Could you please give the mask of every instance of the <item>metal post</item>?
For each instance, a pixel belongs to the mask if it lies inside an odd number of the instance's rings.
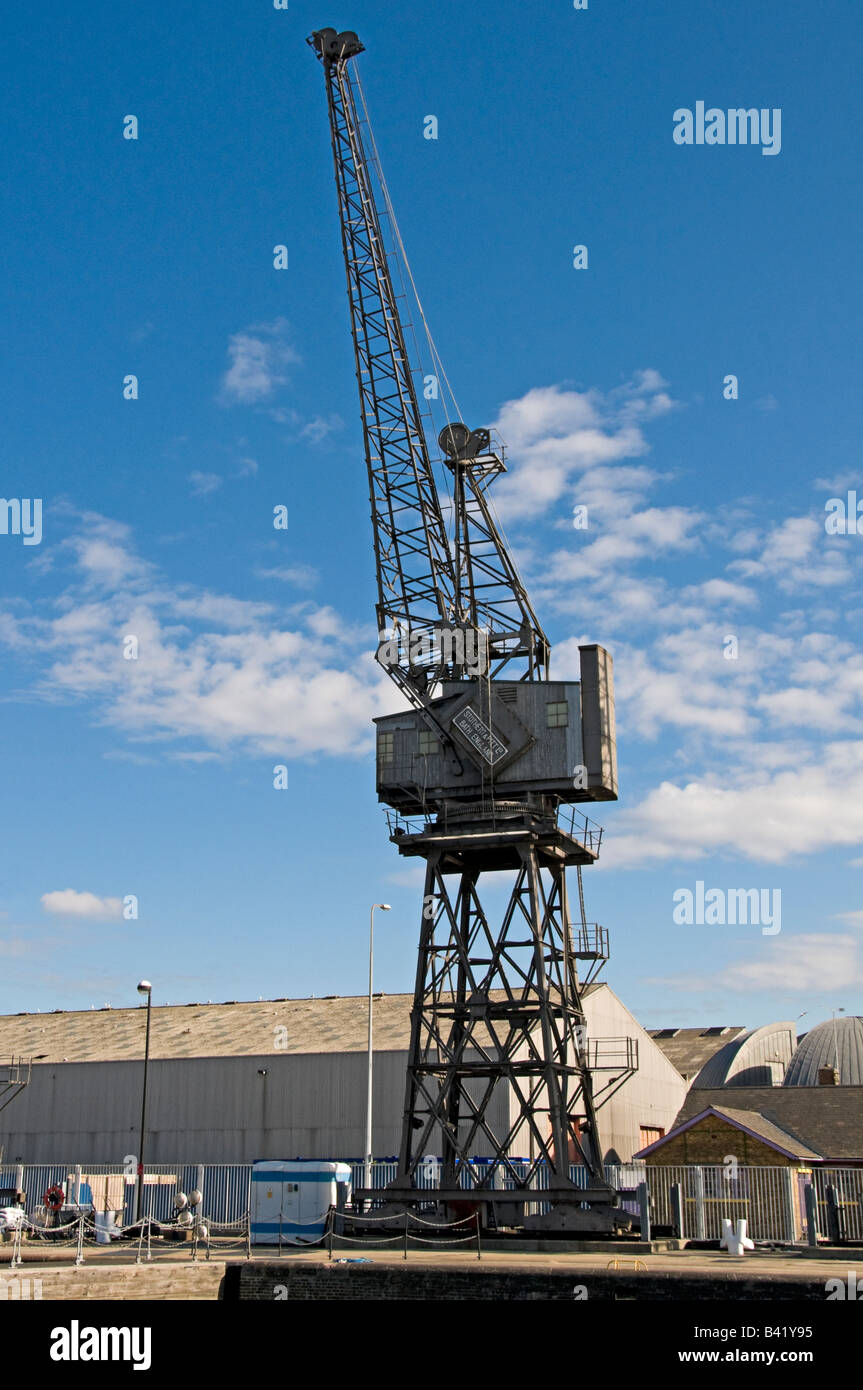
[[[408,1248],[408,1224],[409,1218],[407,1209],[404,1214],[405,1221],[404,1228],[404,1252],[403,1256],[404,1260],[407,1260]]]
[[[371,1185],[372,1137],[373,1060],[373,944],[374,909],[372,905],[370,917],[369,948],[368,1022],[367,1067],[367,1096],[365,1142],[364,1188],[369,1189]]]
[[[389,911],[390,905],[382,903],[372,905],[370,915],[369,948],[368,1020],[367,1094],[365,1146],[364,1187],[368,1190],[372,1184],[372,1114],[373,1092],[373,939],[374,915],[376,908]],[[369,1200],[369,1209],[371,1209],[371,1200]]]
[[[150,1036],[152,985],[147,981],[142,981],[138,986],[138,991],[147,995],[146,1033],[143,1086],[138,1169],[138,1185],[136,1207],[136,1222],[141,1220],[142,1210],[144,1179],[144,1158],[146,1127],[146,1113]]]
[[[829,1238],[832,1244],[844,1244],[841,1227],[840,1212],[836,1189],[833,1184],[828,1184],[825,1191],[827,1214],[827,1222]]]
[[[648,1186],[646,1182],[640,1182],[637,1188],[637,1193],[640,1215],[640,1236],[641,1242],[651,1242],[650,1203]]]
[[[811,1182],[807,1182],[804,1187],[804,1195],[806,1218],[807,1242],[810,1247],[817,1247],[818,1241],[818,1224],[817,1201],[815,1189]]]
[[[692,1172],[695,1203],[695,1239],[702,1241],[706,1239],[704,1192],[704,1176],[702,1167],[695,1167]]]
[[[22,1219],[16,1226],[13,1236],[13,1246],[10,1267],[14,1269],[22,1263],[22,1248],[23,1227],[24,1223]]]
[[[794,1185],[795,1179],[791,1168],[787,1168],[781,1171],[784,1175],[785,1201],[785,1239],[790,1243],[794,1243],[796,1239],[796,1228],[794,1216]]]
[[[682,1186],[679,1182],[671,1184],[670,1192],[672,1219],[673,1226],[679,1238],[684,1240],[684,1221],[683,1216],[684,1208]]]
[[[480,1215],[478,1210],[475,1214],[477,1249],[477,1259],[481,1261]]]

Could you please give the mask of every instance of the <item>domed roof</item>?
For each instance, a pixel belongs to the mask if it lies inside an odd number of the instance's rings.
[[[838,1066],[840,1085],[863,1086],[863,1016],[841,1016],[830,1020],[817,1025],[803,1037],[792,1056],[783,1081],[784,1086],[817,1086],[819,1068]]]
[[[742,1033],[731,1039],[711,1056],[701,1069],[692,1084],[694,1088],[740,1087],[747,1086],[781,1086],[797,1040],[794,1022],[785,1021],[768,1024]]]

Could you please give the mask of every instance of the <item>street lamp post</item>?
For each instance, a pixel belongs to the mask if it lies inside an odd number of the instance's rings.
[[[372,904],[370,918],[369,949],[368,1023],[367,1103],[366,1118],[365,1151],[364,1185],[367,1190],[371,1187],[372,1144],[372,1108],[373,1086],[373,939],[374,915],[376,908],[386,911],[392,910],[390,905],[382,903]]]
[[[140,1222],[142,1214],[142,1205],[144,1181],[144,1159],[146,1124],[147,1087],[150,1041],[151,1006],[152,986],[150,982],[142,979],[137,986],[138,992],[147,997],[146,1031],[144,1069],[139,1150],[138,1159],[138,1175],[136,1209],[136,1221]]]

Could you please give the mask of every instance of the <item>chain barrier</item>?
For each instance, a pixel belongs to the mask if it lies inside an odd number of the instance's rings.
[[[205,1219],[204,1224],[208,1231],[208,1237],[205,1243],[206,1247],[205,1260],[210,1261],[213,1251],[225,1252],[233,1248],[246,1250],[246,1258],[250,1258],[250,1212],[247,1211],[241,1218],[232,1222],[219,1222]],[[220,1227],[227,1228],[220,1231],[213,1228]]]
[[[387,1246],[402,1241],[406,1259],[410,1241],[427,1246],[460,1245],[476,1242],[477,1254],[481,1259],[479,1218],[477,1214],[449,1222],[431,1221],[408,1211],[380,1216],[347,1213],[330,1207],[305,1224],[314,1226],[323,1223],[324,1229],[319,1238],[295,1240],[279,1231],[279,1244],[301,1249],[313,1249],[327,1244],[329,1257],[332,1261],[335,1239],[359,1246]],[[83,1213],[63,1225],[47,1226],[23,1215],[14,1232],[10,1268],[20,1266],[23,1259],[23,1240],[25,1231],[42,1243],[76,1247],[75,1265],[84,1264],[84,1240],[98,1240],[99,1233],[93,1216]],[[206,1261],[210,1260],[213,1252],[245,1247],[246,1259],[251,1259],[251,1219],[248,1210],[242,1218],[231,1222],[198,1221],[191,1229],[192,1241],[191,1261],[198,1262],[200,1244],[205,1245]],[[156,1221],[153,1217],[145,1217],[128,1225],[104,1228],[110,1240],[137,1233],[136,1265],[152,1262],[154,1228],[157,1239],[170,1231],[183,1231],[188,1229],[177,1222]],[[392,1234],[376,1237],[349,1235],[343,1230],[336,1232],[336,1222],[384,1226],[398,1223],[399,1229]],[[429,1238],[410,1231],[411,1223],[435,1232],[452,1231],[472,1224],[476,1233],[459,1237]],[[206,1228],[207,1235],[201,1235],[202,1226]]]
[[[478,1212],[453,1222],[434,1222],[423,1219],[410,1212],[379,1217],[370,1217],[336,1212],[334,1208],[329,1208],[328,1253],[329,1260],[333,1259],[334,1238],[357,1245],[374,1246],[389,1244],[399,1240],[403,1242],[404,1256],[406,1260],[410,1241],[430,1246],[455,1245],[476,1243],[477,1258],[481,1260],[480,1224]],[[363,1223],[368,1220],[377,1223],[397,1221],[404,1224],[399,1232],[390,1237],[349,1236],[342,1231],[335,1235],[335,1217],[354,1223]],[[410,1221],[435,1231],[451,1230],[470,1224],[474,1225],[474,1233],[470,1235],[440,1239],[424,1237],[410,1231]]]
[[[158,1239],[172,1232],[190,1230],[192,1237],[191,1261],[197,1263],[201,1245],[205,1247],[207,1261],[211,1259],[211,1248],[218,1254],[233,1249],[244,1249],[247,1260],[251,1257],[249,1212],[233,1222],[211,1223],[205,1219],[189,1229],[175,1221],[169,1222],[147,1217],[124,1226],[120,1225],[103,1228],[111,1244],[133,1233],[136,1237],[135,1264],[153,1261],[153,1235]],[[23,1264],[23,1243],[25,1234],[40,1245],[55,1245],[62,1248],[75,1247],[75,1266],[85,1264],[84,1242],[103,1244],[99,1239],[100,1229],[92,1215],[83,1212],[71,1221],[58,1225],[48,1226],[23,1214],[13,1233],[10,1269]],[[213,1232],[213,1225],[224,1227],[222,1232]],[[206,1228],[207,1234],[202,1235],[202,1228]],[[324,1220],[324,1213],[318,1220]]]
[[[474,1234],[466,1237],[451,1237],[447,1239],[435,1240],[411,1234],[408,1239],[424,1244],[432,1246],[473,1243],[476,1238]]]
[[[444,1229],[453,1228],[467,1224],[473,1224],[476,1219],[475,1215],[471,1215],[452,1222],[437,1222],[427,1221],[413,1213],[408,1213],[410,1220],[435,1229]]]
[[[350,1236],[342,1233],[338,1235],[338,1239],[361,1245],[382,1245],[389,1244],[402,1238],[401,1231],[390,1237],[367,1238]]]

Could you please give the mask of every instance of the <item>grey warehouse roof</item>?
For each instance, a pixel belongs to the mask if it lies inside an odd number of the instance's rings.
[[[695,1077],[710,1058],[718,1051],[736,1038],[745,1036],[747,1030],[742,1026],[719,1025],[710,1027],[690,1028],[664,1028],[646,1030],[679,1073],[687,1079]]]
[[[150,1056],[155,1059],[214,1056],[252,1056],[271,1053],[300,1054],[364,1051],[367,1045],[367,995],[157,1006],[152,1007]],[[13,1055],[33,1058],[34,1062],[74,1062],[139,1059],[144,1055],[146,1005],[130,1008],[24,1014],[0,1016],[0,1061]],[[376,1051],[406,1051],[409,1047],[411,994],[393,994],[374,997],[374,1042]],[[275,1043],[275,1029],[281,1026],[287,1030]],[[583,994],[605,986],[592,984]],[[493,999],[503,993],[492,991]]]

